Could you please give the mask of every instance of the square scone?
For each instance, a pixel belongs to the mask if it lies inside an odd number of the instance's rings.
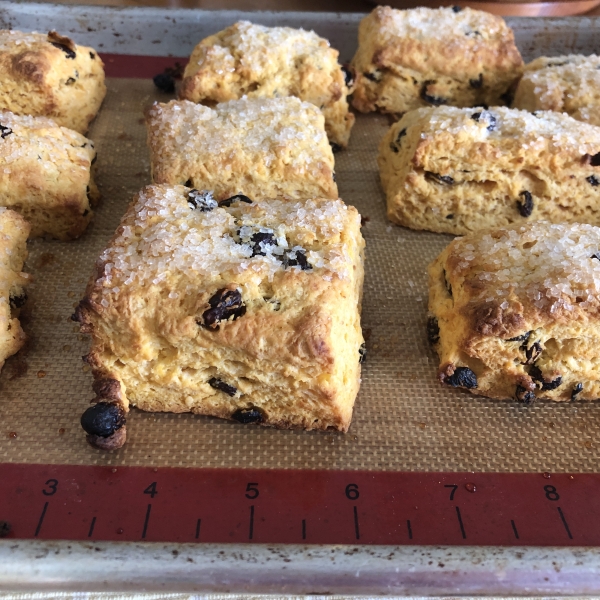
[[[352,101],[353,107],[362,112],[379,111],[399,114],[423,106],[452,105],[462,107],[506,104],[514,82],[521,75],[523,62],[515,43],[513,33],[501,17],[469,8],[449,7],[434,9],[422,7],[403,11],[380,5],[361,21],[359,28],[359,46],[351,64],[356,72],[356,85]]]
[[[31,33],[9,30],[0,30],[0,108],[17,114],[50,117],[59,125],[64,126],[84,134],[97,113],[106,93],[103,63],[94,48],[78,45],[72,40],[53,31],[47,34]]]
[[[380,143],[378,161],[381,180],[387,199],[387,216],[393,222],[410,228],[461,235],[491,227],[498,227],[538,220],[557,222],[582,222],[600,226],[600,128],[548,110],[534,114],[504,107],[477,108],[436,107],[413,110],[391,127]]]
[[[5,206],[21,214],[31,225],[31,235],[52,237],[65,241],[77,238],[84,232],[92,217],[92,206],[100,196],[93,179],[93,166],[96,156],[93,142],[75,131],[58,125],[49,118],[16,115],[8,111],[0,111],[0,163],[0,206]]]
[[[22,271],[27,255],[26,243],[30,228],[29,224],[18,214],[0,206],[0,371],[8,357],[16,353],[24,344],[26,337],[20,325],[18,317],[20,309],[26,302],[27,296],[25,289],[30,277]]]
[[[530,403],[537,398],[559,401],[600,399],[600,228],[586,224],[556,224],[536,222],[529,224],[493,229],[455,239],[429,267],[429,311],[428,335],[440,358],[439,379],[445,385],[468,389],[475,394]]]
[[[292,97],[273,99],[259,98],[235,100],[217,105],[214,109],[187,101],[172,101],[166,104],[155,103],[146,113],[153,183],[181,184],[198,189],[211,190],[218,201],[241,194],[256,200],[279,197],[298,199],[319,197],[335,199],[339,196],[335,179],[333,154],[325,133],[323,116],[315,106]]]
[[[188,412],[283,428],[348,430],[359,385],[363,338],[360,325],[360,307],[363,276],[363,242],[358,211],[339,200],[315,199],[298,202],[275,200],[249,203],[247,198],[217,204],[211,193],[179,186],[157,185],[144,188],[130,206],[110,244],[97,261],[95,273],[74,316],[92,337],[92,349],[86,360],[92,366],[97,396],[81,421],[92,445],[104,448],[118,447],[125,441],[124,418],[130,404],[147,411]]]
[[[322,110],[325,118],[325,128],[330,141],[340,147],[346,147],[355,118],[348,108],[347,97],[352,90],[353,76],[338,63],[339,52],[331,47],[328,41],[311,31],[286,27],[268,27],[241,21],[204,39],[195,47],[186,66],[180,91],[180,98],[211,106],[246,96],[250,98],[261,97],[268,98],[294,96],[313,104]]]
[[[568,114],[578,120],[600,126],[600,56],[568,55],[555,57],[539,57],[526,65],[523,75],[518,84],[512,106],[532,112],[539,110],[549,110]]]

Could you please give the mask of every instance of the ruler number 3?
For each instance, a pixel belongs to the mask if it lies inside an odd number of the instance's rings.
[[[49,487],[49,489],[44,489],[43,488],[42,493],[47,496],[51,496],[55,494],[57,491],[58,484],[58,480],[54,479],[50,479],[45,482],[45,485]]]

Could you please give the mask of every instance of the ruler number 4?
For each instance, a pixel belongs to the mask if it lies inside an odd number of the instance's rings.
[[[154,496],[158,494],[157,486],[157,482],[153,482],[144,490],[145,491],[142,493],[150,495],[153,500]]]

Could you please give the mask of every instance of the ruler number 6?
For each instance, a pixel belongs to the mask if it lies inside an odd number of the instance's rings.
[[[358,486],[357,484],[349,484],[346,486],[345,493],[346,497],[351,500],[356,500],[358,499],[360,495],[359,491]]]
[[[256,499],[259,495],[259,491],[257,487],[259,483],[248,483],[247,486],[245,496],[249,499]]]
[[[54,479],[50,479],[44,483],[44,484],[50,488],[49,490],[45,489],[42,490],[42,493],[47,496],[51,496],[55,494],[57,492],[58,480]]]

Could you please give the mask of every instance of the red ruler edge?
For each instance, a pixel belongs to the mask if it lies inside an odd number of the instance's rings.
[[[99,53],[104,63],[105,73],[107,77],[123,78],[153,78],[154,76],[163,72],[168,68],[173,68],[178,64],[184,67],[187,63],[190,57],[168,57],[137,55],[127,55],[104,53]]]
[[[208,469],[12,464],[0,464],[0,535],[20,539],[240,543],[435,545],[469,545],[600,546],[600,474],[429,473],[287,470]]]

